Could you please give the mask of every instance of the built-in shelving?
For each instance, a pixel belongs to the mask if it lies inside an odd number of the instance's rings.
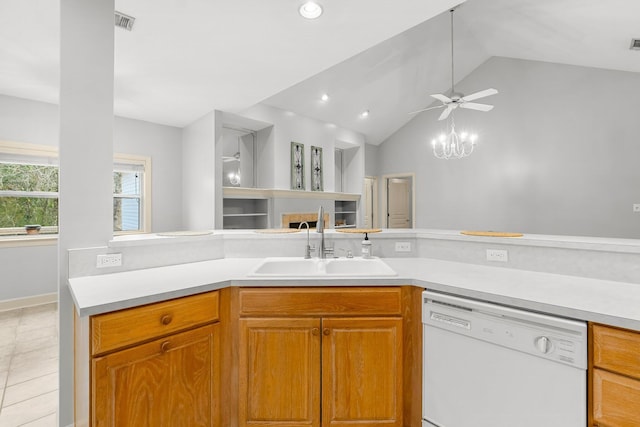
[[[355,228],[357,223],[357,201],[351,200],[335,200],[334,222],[334,226],[336,229],[347,228]]]
[[[268,199],[236,198],[223,198],[223,229],[261,229],[268,228]]]

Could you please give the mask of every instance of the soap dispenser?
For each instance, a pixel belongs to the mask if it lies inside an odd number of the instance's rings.
[[[361,248],[362,254],[362,258],[366,259],[371,258],[371,254],[372,244],[370,240],[368,239],[368,235],[365,231],[365,237],[363,241],[362,242],[362,250]]]

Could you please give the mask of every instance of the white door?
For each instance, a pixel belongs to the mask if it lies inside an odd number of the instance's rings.
[[[388,178],[387,183],[387,228],[412,228],[411,215],[411,181],[407,178]]]

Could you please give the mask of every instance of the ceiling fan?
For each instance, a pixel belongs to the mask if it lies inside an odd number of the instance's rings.
[[[240,150],[239,152],[240,144],[240,137],[238,137],[237,140],[238,147],[238,151],[234,154],[231,156],[222,156],[223,162],[233,162],[240,161]]]
[[[452,111],[459,107],[461,108],[482,111],[490,111],[493,107],[492,105],[470,102],[482,98],[492,95],[497,94],[497,90],[492,88],[480,91],[466,96],[455,91],[454,80],[454,71],[453,22],[453,13],[457,7],[450,9],[451,17],[451,91],[449,95],[439,94],[433,94],[432,97],[442,102],[442,105],[425,108],[408,113],[413,114],[433,109],[445,108],[438,120],[444,120],[450,115]]]
[[[238,151],[232,156],[222,156],[223,162],[228,162],[239,161],[240,159],[240,152]]]

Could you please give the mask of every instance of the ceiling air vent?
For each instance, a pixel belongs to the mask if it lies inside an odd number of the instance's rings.
[[[640,39],[632,39],[631,45],[630,48],[632,50],[640,50]]]
[[[115,11],[115,26],[126,30],[131,31],[135,20],[135,18],[122,13],[117,11]]]

